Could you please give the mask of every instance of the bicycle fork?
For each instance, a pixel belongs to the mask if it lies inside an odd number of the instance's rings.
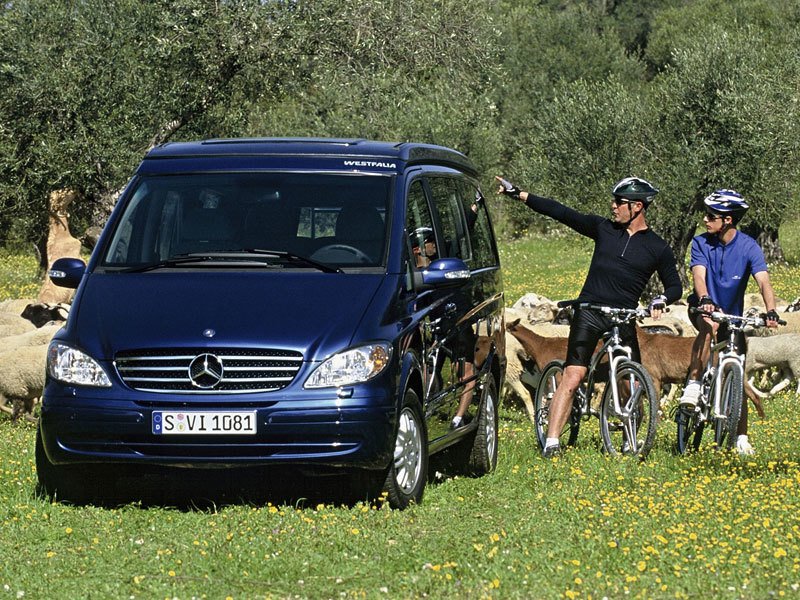
[[[743,357],[735,352],[724,352],[719,355],[720,359],[714,376],[712,390],[713,388],[713,403],[712,418],[715,420],[727,420],[727,416],[724,411],[722,405],[722,395],[724,383],[723,378],[727,366],[730,365],[741,372],[743,382]]]
[[[630,358],[629,354],[619,354],[615,357],[609,356],[610,363],[609,376],[609,384],[611,387],[614,412],[620,417],[622,422],[624,435],[630,447],[635,448],[638,446],[637,434],[638,432],[638,424],[635,417],[636,410],[643,392],[643,387],[637,384],[634,377],[629,379],[628,384],[629,395],[624,407],[620,401],[621,395],[616,375],[620,363]]]

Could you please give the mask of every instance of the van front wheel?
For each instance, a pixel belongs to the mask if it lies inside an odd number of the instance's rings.
[[[414,390],[408,389],[405,393],[402,407],[398,419],[393,458],[384,485],[384,491],[392,508],[403,509],[414,503],[419,504],[422,499],[427,478],[428,460],[427,435],[418,397]]]

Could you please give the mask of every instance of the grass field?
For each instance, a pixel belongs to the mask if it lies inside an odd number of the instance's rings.
[[[497,471],[485,478],[449,477],[430,483],[423,504],[402,512],[362,504],[349,507],[304,502],[219,505],[198,509],[130,504],[115,508],[52,504],[35,496],[34,427],[0,420],[0,599],[5,598],[432,598],[776,598],[800,596],[800,416],[796,415],[797,395],[787,393],[764,403],[770,418],[750,424],[756,456],[746,459],[708,448],[682,458],[671,452],[676,427],[669,421],[661,423],[656,444],[647,461],[612,460],[600,453],[597,421],[584,422],[576,449],[553,461],[539,459],[533,429],[524,414],[509,406],[500,412],[500,458]],[[578,293],[590,247],[565,239],[522,241],[502,247],[509,304],[527,290],[557,299]],[[779,296],[796,298],[798,268],[775,271],[773,278]],[[18,274],[0,274],[0,293],[15,295],[30,282],[22,267]]]

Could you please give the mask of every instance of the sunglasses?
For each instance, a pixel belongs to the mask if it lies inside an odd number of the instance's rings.
[[[709,213],[707,212],[704,216],[703,218],[709,221],[713,221],[718,219],[722,219],[723,217],[722,215],[718,215],[713,213]]]
[[[623,205],[626,204],[630,205],[631,203],[636,201],[629,200],[624,198],[614,197],[612,200],[612,204],[618,207]]]

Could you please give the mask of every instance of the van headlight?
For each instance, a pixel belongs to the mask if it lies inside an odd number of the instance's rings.
[[[63,383],[86,386],[99,387],[111,387],[111,382],[102,367],[92,358],[79,350],[58,342],[54,342],[49,345],[47,360],[47,368],[51,377]]]
[[[389,344],[380,343],[366,345],[338,353],[325,360],[308,378],[304,387],[311,388],[340,387],[365,382],[381,373],[388,365],[393,351]]]

